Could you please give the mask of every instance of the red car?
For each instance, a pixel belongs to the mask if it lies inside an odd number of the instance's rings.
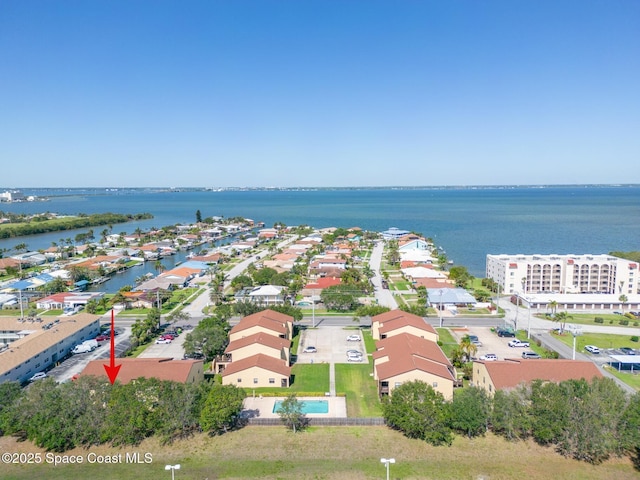
[[[169,334],[162,334],[160,338],[164,339],[173,340],[176,338],[173,335]]]
[[[110,339],[110,337],[108,335],[104,334],[100,334],[94,338],[98,342],[100,342],[105,341]]]

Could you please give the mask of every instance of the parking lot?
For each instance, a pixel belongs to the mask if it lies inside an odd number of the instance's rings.
[[[369,362],[360,329],[347,328],[339,326],[324,326],[316,329],[306,329],[301,331],[301,336],[298,351],[297,363],[348,363],[347,350],[357,350],[363,353],[362,363]],[[303,349],[310,346],[316,347],[317,351],[314,353],[303,353]],[[347,341],[348,335],[360,335],[360,341]]]
[[[466,329],[450,329],[458,344],[465,335],[477,335],[479,340],[483,346],[479,346],[475,355],[477,358],[488,353],[496,354],[499,360],[503,360],[506,358],[521,358],[522,351],[529,351],[529,349],[520,347],[513,348],[508,346],[508,342],[513,338],[505,337],[499,337],[496,333],[491,331],[489,327],[469,327]]]

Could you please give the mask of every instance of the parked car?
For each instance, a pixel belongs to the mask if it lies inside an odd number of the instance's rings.
[[[525,359],[540,359],[541,357],[540,355],[535,352],[531,351],[524,351],[526,352],[522,352],[522,358]]]
[[[497,361],[498,359],[497,355],[492,353],[488,353],[479,357],[480,360],[485,361]]]
[[[347,350],[347,354],[348,356],[350,355],[363,356],[363,354],[361,351],[353,349],[349,349],[351,350]]]
[[[303,353],[316,353],[317,351],[316,347],[312,346],[308,346],[304,348]]]
[[[508,346],[511,347],[523,347],[527,348],[530,346],[529,342],[522,341],[514,338],[514,339],[508,342]]]
[[[361,336],[356,334],[352,334],[352,335],[347,336],[347,341],[353,341],[357,342],[361,341]]]
[[[175,337],[174,335],[165,333],[160,336],[160,338],[164,339],[173,340],[175,339]]]
[[[477,345],[475,346],[480,347],[482,346],[482,342],[479,339],[477,335],[468,335],[469,338],[472,344]]]
[[[154,342],[157,344],[171,344],[172,342],[172,340],[167,338],[161,338],[163,337],[159,338]]]
[[[110,336],[106,334],[100,334],[94,338],[98,342],[100,342],[105,341],[110,339]]]
[[[506,328],[498,328],[496,331],[499,337],[515,337],[515,333],[513,330]]]
[[[623,347],[619,350],[625,355],[636,355],[636,353],[634,349],[627,347]]]
[[[194,359],[198,360],[200,359],[204,359],[204,355],[202,353],[198,352],[193,352],[195,353],[185,354],[183,357],[183,359]]]
[[[47,374],[44,372],[36,372],[29,380],[29,382],[32,382],[46,378],[47,378]]]
[[[353,356],[348,356],[347,359],[348,362],[361,362],[363,361],[363,357],[361,354],[360,356],[356,355],[351,355]]]
[[[600,352],[599,348],[597,346],[591,345],[587,345],[584,347],[587,352],[594,354],[599,354]]]

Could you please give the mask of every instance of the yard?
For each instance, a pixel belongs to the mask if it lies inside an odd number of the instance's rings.
[[[348,417],[378,417],[382,416],[379,398],[376,389],[376,383],[371,374],[372,370],[372,366],[368,364],[335,364],[336,380],[336,392],[339,394],[346,394],[347,410]]]
[[[400,433],[386,427],[316,427],[294,434],[283,427],[247,427],[218,436],[200,434],[166,445],[153,437],[134,448],[120,449],[103,446],[71,451],[65,453],[82,456],[85,461],[79,464],[54,466],[44,462],[39,465],[4,465],[3,476],[15,480],[42,478],[53,480],[81,478],[157,480],[170,477],[164,465],[181,465],[174,478],[182,480],[199,479],[282,479],[366,480],[385,478],[385,468],[380,461],[381,457],[394,458],[396,463],[390,466],[390,478],[409,480],[449,480],[468,479],[517,480],[545,480],[551,478],[594,480],[610,479],[625,480],[638,479],[638,473],[627,458],[614,458],[597,466],[562,457],[549,447],[542,447],[530,441],[510,442],[490,434],[473,440],[458,436],[450,447],[433,447],[422,441],[406,438]],[[46,455],[28,442],[20,442],[3,436],[0,440],[0,450],[4,452],[40,452],[43,459]],[[91,456],[122,455],[123,461],[111,464],[89,463],[86,459]],[[148,453],[153,457],[150,463],[126,462],[125,455],[130,452]]]

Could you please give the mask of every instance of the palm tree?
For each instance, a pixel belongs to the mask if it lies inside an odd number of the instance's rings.
[[[553,319],[554,322],[558,322],[560,325],[560,334],[564,334],[563,333],[566,327],[566,324],[568,320],[574,318],[565,311],[555,314],[555,315]]]
[[[551,309],[552,315],[555,315],[557,311],[558,306],[558,302],[554,300],[553,300],[548,303],[548,307]]]
[[[624,314],[624,307],[627,301],[628,301],[628,297],[625,295],[623,294],[619,296],[619,300],[622,304],[622,311]]]
[[[155,270],[159,272],[159,274],[166,270],[166,266],[163,264],[161,260],[156,260],[154,264],[154,266]]]
[[[470,335],[465,335],[461,340],[459,345],[460,349],[464,354],[467,360],[470,361],[477,351],[477,347],[471,340]]]

